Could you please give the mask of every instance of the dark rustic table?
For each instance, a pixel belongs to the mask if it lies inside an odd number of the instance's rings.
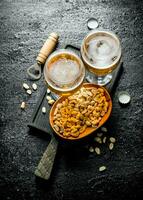
[[[0,67],[0,200],[9,199],[43,199],[47,200],[54,199],[65,200],[84,199],[107,199],[111,200],[120,199],[137,199],[138,195],[143,194],[143,41],[142,37],[143,17],[143,2],[138,0],[126,1],[99,0],[93,1],[79,0],[55,0],[51,1],[41,0],[4,0],[0,2],[0,58],[1,62]],[[59,33],[60,37],[59,48],[63,48],[65,44],[70,43],[80,45],[83,38],[88,33],[86,21],[89,17],[94,17],[98,20],[100,28],[109,29],[118,34],[121,39],[123,52],[124,70],[113,97],[113,112],[107,124],[109,130],[108,134],[114,136],[117,140],[115,147],[111,152],[107,149],[99,156],[91,154],[81,146],[63,148],[62,145],[59,149],[51,179],[48,183],[36,179],[34,175],[34,171],[49,141],[49,137],[42,134],[30,134],[27,126],[37,101],[43,89],[43,77],[37,83],[39,89],[30,96],[26,95],[22,87],[23,82],[31,83],[26,76],[26,69],[34,62],[40,48],[50,33],[54,31]],[[129,92],[131,96],[131,104],[124,108],[119,105],[117,95],[120,90],[125,90]],[[25,111],[21,111],[20,106],[22,100],[27,101],[27,107]],[[98,169],[102,165],[106,165],[107,170],[101,173]]]

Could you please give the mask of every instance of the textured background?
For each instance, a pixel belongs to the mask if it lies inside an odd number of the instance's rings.
[[[0,199],[44,199],[48,200],[53,199],[89,199],[136,199],[139,194],[143,194],[143,100],[143,42],[142,38],[143,16],[143,5],[142,1],[134,0],[131,1],[127,0],[116,1],[106,0],[60,0],[44,0],[1,0],[0,3],[0,71]],[[63,148],[59,148],[54,169],[51,180],[48,184],[42,183],[35,179],[34,172],[35,168],[49,141],[48,137],[38,137],[33,134],[29,134],[27,125],[43,87],[43,78],[37,82],[39,90],[28,97],[22,89],[22,83],[27,82],[26,69],[34,62],[40,48],[51,31],[59,32],[60,38],[59,48],[63,47],[67,43],[71,43],[80,45],[83,38],[88,32],[86,22],[89,17],[96,17],[101,28],[109,29],[117,33],[121,39],[122,43],[124,62],[124,72],[120,80],[113,99],[113,110],[112,115],[107,125],[110,131],[110,135],[116,136],[117,142],[114,150],[111,152],[106,148],[102,155],[98,157],[94,154],[90,154],[82,147],[69,149]],[[117,95],[120,90],[126,90],[130,93],[132,100],[130,105],[123,109],[118,103]],[[20,108],[20,102],[24,100],[27,102],[27,109],[23,112]],[[103,173],[99,173],[98,168],[103,164],[107,166],[107,170]]]

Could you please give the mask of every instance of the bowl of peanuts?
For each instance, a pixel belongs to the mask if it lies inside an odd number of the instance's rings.
[[[49,117],[50,117],[50,124],[56,134],[60,137],[67,140],[77,140],[85,137],[89,135],[95,131],[99,128],[106,122],[110,115],[112,110],[112,101],[110,96],[108,92],[104,87],[91,83],[84,83],[80,89],[80,90],[73,94],[74,95],[66,96],[68,97],[64,96],[61,97],[56,101],[51,109]]]

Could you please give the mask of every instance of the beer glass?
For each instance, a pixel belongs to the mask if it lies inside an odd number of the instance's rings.
[[[63,49],[53,52],[50,56],[49,56],[45,64],[44,69],[44,76],[47,84],[50,90],[55,93],[59,95],[70,95],[78,90],[81,86],[83,82],[85,75],[85,68],[81,59],[73,52],[69,50]]]
[[[89,32],[89,33],[83,40],[81,47],[81,53],[82,59],[85,65],[89,71],[90,72],[87,78],[90,82],[94,82],[98,84],[99,85],[103,86],[109,83],[112,79],[113,72],[119,65],[121,61],[121,47],[120,42],[118,38],[114,33],[110,31],[101,30],[96,30]]]

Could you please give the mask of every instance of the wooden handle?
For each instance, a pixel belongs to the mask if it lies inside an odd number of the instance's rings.
[[[51,33],[50,35],[44,44],[39,53],[36,59],[39,64],[44,64],[49,54],[52,52],[56,45],[58,41],[59,36],[58,35],[57,33]]]
[[[50,177],[54,162],[57,150],[58,144],[57,140],[56,140],[53,135],[52,138],[50,142],[41,159],[36,170],[35,171],[35,175],[43,179],[48,180]]]

